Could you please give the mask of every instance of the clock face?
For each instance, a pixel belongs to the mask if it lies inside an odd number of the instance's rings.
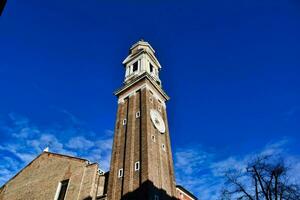
[[[158,130],[159,132],[164,133],[165,131],[165,124],[162,117],[159,112],[153,109],[152,110],[151,108],[150,113],[151,120],[154,125]]]

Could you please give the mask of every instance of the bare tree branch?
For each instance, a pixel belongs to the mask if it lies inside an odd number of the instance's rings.
[[[248,166],[245,171],[229,170],[225,175],[227,181],[226,184],[226,188],[222,194],[223,197],[222,200],[230,200],[232,199],[247,200],[300,200],[300,189],[298,185],[292,184],[291,185],[290,180],[287,174],[288,169],[282,160],[277,160],[269,156],[259,157],[250,162]]]

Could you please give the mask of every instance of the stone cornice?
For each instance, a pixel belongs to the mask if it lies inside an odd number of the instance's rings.
[[[138,52],[134,54],[130,54],[130,55],[126,57],[122,63],[124,66],[125,68],[126,64],[127,63],[136,58],[140,55],[143,54],[147,54],[158,67],[161,68],[161,66],[159,62],[156,57],[147,51],[145,50],[142,50],[138,51]]]
[[[139,76],[128,83],[125,84],[125,85],[114,92],[115,95],[118,96],[123,92],[125,91],[137,83],[144,79],[147,79],[166,101],[170,99],[170,98],[163,90],[155,81],[147,72],[145,72]]]

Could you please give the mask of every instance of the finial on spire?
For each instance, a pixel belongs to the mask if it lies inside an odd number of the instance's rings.
[[[47,147],[42,151],[45,152],[49,152],[49,147]]]

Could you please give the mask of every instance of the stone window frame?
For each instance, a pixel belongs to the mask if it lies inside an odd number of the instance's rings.
[[[153,142],[156,142],[156,138],[155,135],[151,135],[151,138]]]
[[[120,168],[118,171],[118,178],[122,178],[124,174],[123,169],[124,168]]]
[[[162,148],[165,152],[166,151],[166,147],[165,144],[162,144]]]
[[[150,97],[149,95],[149,100],[153,105],[154,99],[153,101],[154,96],[153,92],[150,90],[149,89]]]
[[[134,170],[137,171],[141,170],[140,169],[140,161],[136,161],[138,162],[135,162],[134,166]]]
[[[149,62],[149,71],[150,73],[154,73],[155,68],[154,65],[153,66],[151,62]]]
[[[135,73],[139,71],[139,61],[138,60],[132,64],[132,72]]]
[[[67,180],[60,181],[58,184],[56,192],[54,199],[55,200],[62,199],[60,198],[65,199],[68,189],[69,185],[69,181],[70,183],[69,179],[65,179]],[[63,186],[65,186],[66,184],[66,188],[63,190],[65,190],[64,194],[61,194]],[[63,195],[62,197],[60,196]]]
[[[137,111],[135,115],[137,117],[135,118],[140,118],[141,114],[140,111]]]

